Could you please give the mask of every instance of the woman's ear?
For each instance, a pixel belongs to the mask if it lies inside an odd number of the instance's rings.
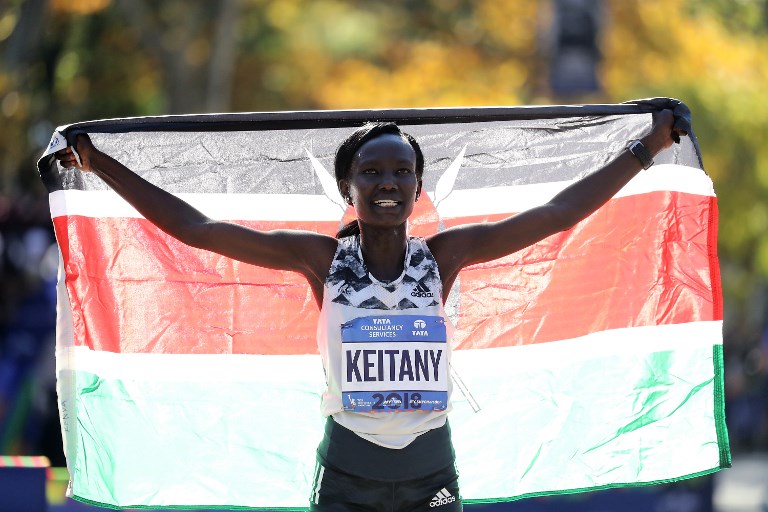
[[[415,201],[418,201],[419,196],[420,197],[422,189],[422,180],[419,180],[418,182],[416,191],[415,196]]]
[[[348,205],[352,205],[352,201],[347,181],[344,179],[337,181],[338,188],[344,200]]]

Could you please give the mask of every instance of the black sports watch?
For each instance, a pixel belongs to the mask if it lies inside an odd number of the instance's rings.
[[[644,170],[646,170],[651,167],[654,163],[652,155],[640,140],[634,140],[629,143],[627,147],[628,151],[634,155],[640,162]]]

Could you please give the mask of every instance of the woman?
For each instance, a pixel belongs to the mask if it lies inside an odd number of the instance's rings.
[[[407,221],[421,192],[424,158],[417,142],[393,124],[368,124],[357,130],[339,146],[334,167],[339,191],[356,212],[357,220],[344,227],[337,238],[311,232],[278,230],[265,232],[211,219],[174,196],[145,181],[117,161],[96,149],[86,135],[78,136],[76,143],[81,165],[70,148],[56,154],[62,165],[96,173],[146,218],[182,242],[252,264],[275,269],[299,272],[307,279],[321,311],[317,342],[328,380],[321,410],[328,419],[318,458],[310,502],[312,510],[462,510],[447,417],[451,386],[447,370],[450,353],[450,327],[442,307],[461,268],[502,257],[576,224],[609,200],[638,172],[652,163],[652,156],[673,143],[673,136],[685,133],[673,128],[674,117],[670,109],[654,113],[651,131],[601,169],[570,185],[547,203],[501,221],[450,228],[423,239],[408,237]]]

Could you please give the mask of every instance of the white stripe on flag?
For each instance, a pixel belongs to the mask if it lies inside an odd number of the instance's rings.
[[[216,219],[280,221],[341,221],[342,213],[337,205],[324,195],[290,194],[176,194],[210,217]],[[515,213],[544,203],[572,182],[567,181],[528,185],[475,189],[453,190],[437,207],[439,214],[445,218],[503,213]],[[698,169],[676,165],[658,165],[640,174],[619,192],[615,197],[636,195],[657,191],[673,191],[708,196],[714,196],[711,180]],[[97,191],[61,190],[50,194],[49,199],[52,218],[67,215],[108,218],[113,217],[142,218],[138,212],[113,191]]]
[[[476,365],[484,371],[502,373],[513,370],[523,370],[534,367],[551,369],[555,367],[568,365],[575,361],[614,356],[634,356],[674,350],[686,350],[711,347],[722,344],[722,321],[703,321],[679,324],[633,327],[596,332],[577,338],[546,343],[507,347],[465,350],[454,350],[451,364],[461,376],[465,377],[464,365]]]
[[[92,350],[87,347],[79,346],[67,349],[60,348],[59,356],[76,370],[88,372],[108,379],[195,382],[278,382],[285,379],[287,375],[302,375],[305,382],[324,382],[320,361],[318,355],[262,355],[119,353]],[[463,377],[465,365],[472,365],[485,371],[502,373],[506,371],[536,367],[552,368],[575,361],[602,357],[638,355],[681,349],[704,348],[722,344],[722,321],[704,321],[680,324],[634,327],[598,332],[574,339],[529,345],[484,349],[454,350],[452,363]]]
[[[284,382],[288,376],[302,376],[303,381],[324,383],[321,361],[317,355],[257,355],[235,354],[168,354],[146,353],[116,353],[104,351],[95,351],[83,346],[69,348],[66,353],[62,350],[59,354],[74,366],[69,369],[87,372],[109,379],[196,382]]]
[[[512,186],[501,186],[490,188],[454,190],[436,206],[440,216],[446,218],[452,218],[470,215],[483,215],[519,212],[545,203],[572,182],[568,181]],[[671,191],[706,196],[715,196],[712,181],[699,169],[674,164],[660,164],[640,173],[615,196],[615,198],[661,191]]]
[[[200,210],[206,215],[215,219],[281,221],[340,221],[343,213],[338,206],[324,195],[288,194],[215,194],[174,194]],[[143,218],[138,212],[116,193],[112,191],[97,191],[61,190],[48,194],[52,218],[68,215],[107,218]]]

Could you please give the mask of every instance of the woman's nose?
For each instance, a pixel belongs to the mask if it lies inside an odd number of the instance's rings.
[[[397,185],[395,174],[392,172],[385,172],[381,174],[381,179],[379,183],[379,188],[383,190],[396,189]]]

